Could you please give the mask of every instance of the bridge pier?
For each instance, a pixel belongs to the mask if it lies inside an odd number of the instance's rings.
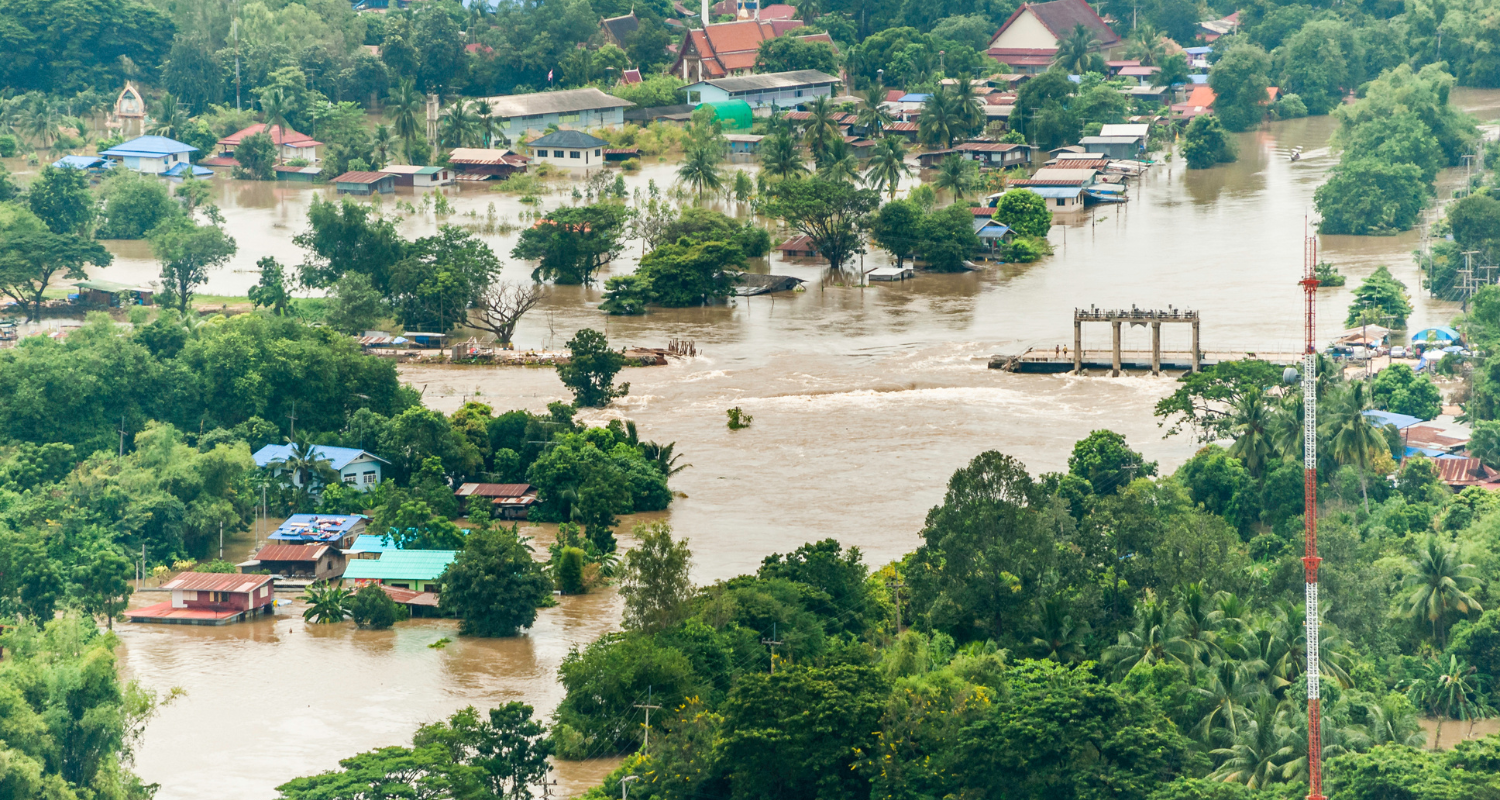
[[[1151,371],[1153,376],[1159,376],[1161,373],[1161,322],[1152,322],[1152,354]]]
[[[1120,375],[1122,362],[1122,322],[1118,320],[1112,321],[1113,335],[1112,364],[1112,376],[1117,377]]]
[[[1199,336],[1200,332],[1199,321],[1195,315],[1192,324],[1192,372],[1197,373],[1201,371],[1201,353]]]
[[[1074,329],[1073,371],[1075,375],[1082,374],[1083,353],[1082,342],[1082,321],[1075,316]]]

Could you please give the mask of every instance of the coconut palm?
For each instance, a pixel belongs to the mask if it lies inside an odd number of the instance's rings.
[[[1265,686],[1240,662],[1229,659],[1221,659],[1209,667],[1204,685],[1194,687],[1194,691],[1207,701],[1209,709],[1194,729],[1194,733],[1204,742],[1210,742],[1218,731],[1223,730],[1231,740],[1240,733],[1241,724],[1249,715],[1249,708],[1267,694]]]
[[[961,112],[947,87],[943,86],[936,92],[932,94],[924,104],[918,120],[918,136],[922,143],[931,147],[948,148],[952,146],[954,140],[961,137],[964,123]]]
[[[1484,611],[1479,602],[1468,593],[1468,589],[1477,587],[1482,581],[1467,573],[1475,568],[1473,564],[1461,564],[1456,543],[1442,543],[1435,537],[1428,537],[1419,549],[1416,557],[1409,562],[1409,573],[1403,578],[1402,585],[1413,590],[1407,599],[1409,619],[1418,624],[1425,622],[1430,625],[1434,639],[1440,645],[1444,644],[1447,620],[1456,613],[1465,614]]]
[[[1104,650],[1103,663],[1114,665],[1117,674],[1123,675],[1139,664],[1149,666],[1159,663],[1187,663],[1192,657],[1191,648],[1184,645],[1172,629],[1166,603],[1158,599],[1152,590],[1147,589],[1135,610],[1135,626],[1130,630],[1119,633],[1116,644]]]
[[[191,124],[191,119],[187,108],[178,103],[174,95],[169,92],[163,94],[152,111],[153,124],[147,129],[147,133],[181,140],[186,130]]]
[[[320,624],[341,622],[350,615],[348,604],[354,593],[350,590],[328,586],[321,587],[313,586],[308,588],[306,593],[298,598],[309,605],[302,615],[306,621]]]
[[[1254,703],[1237,733],[1231,735],[1229,745],[1212,751],[1213,756],[1224,759],[1210,775],[1210,779],[1243,784],[1252,789],[1264,788],[1280,779],[1285,763],[1294,755],[1293,734],[1285,722],[1285,712],[1274,698],[1263,697]]]
[[[1301,392],[1289,392],[1276,403],[1267,422],[1268,434],[1273,451],[1278,457],[1300,461],[1304,456],[1303,406]]]
[[[817,164],[817,175],[824,180],[852,184],[860,179],[859,162],[842,136],[829,141],[825,147]]]
[[[1388,447],[1385,439],[1379,430],[1363,412],[1371,407],[1367,384],[1362,381],[1354,381],[1328,403],[1327,419],[1324,424],[1324,435],[1330,446],[1333,456],[1340,464],[1354,466],[1359,475],[1365,510],[1369,510],[1367,483],[1367,473],[1375,458]]]
[[[386,112],[391,120],[395,135],[402,143],[405,154],[409,160],[416,141],[422,130],[425,100],[411,79],[405,79],[393,87],[387,98]]]
[[[396,150],[397,142],[389,126],[385,124],[378,124],[374,131],[371,140],[371,150],[375,163],[376,169],[381,168],[390,163],[393,154]]]
[[[870,138],[879,138],[884,135],[885,127],[894,121],[894,116],[883,105],[882,89],[877,85],[868,90],[860,102],[856,114],[856,124],[864,131],[864,135]]]
[[[782,179],[801,176],[807,172],[807,167],[795,140],[788,133],[777,133],[768,136],[761,142],[760,155],[763,172],[775,178]]]
[[[493,115],[493,107],[485,100],[481,99],[473,102],[472,107],[479,120],[483,143],[483,147],[493,147],[496,141],[506,139],[500,131],[499,121]]]
[[[265,129],[268,134],[272,128],[279,128],[283,135],[289,130],[288,115],[292,112],[291,99],[282,87],[274,87],[263,96],[260,101]]]
[[[1474,668],[1455,656],[1451,655],[1445,660],[1440,657],[1430,659],[1424,663],[1418,676],[1407,683],[1407,697],[1419,708],[1435,719],[1436,727],[1432,740],[1432,746],[1435,751],[1440,743],[1442,722],[1446,719],[1471,720],[1481,710],[1478,705],[1483,692],[1482,679]],[[1484,702],[1483,708],[1488,710],[1488,703]]]
[[[960,76],[948,91],[955,115],[960,121],[963,127],[961,135],[966,137],[984,129],[987,119],[982,101],[976,91],[974,82],[968,76]]]
[[[1243,462],[1252,476],[1260,477],[1267,462],[1275,450],[1271,436],[1272,414],[1268,399],[1264,392],[1252,390],[1243,393],[1235,400],[1230,415],[1234,441],[1227,453]]]
[[[1085,643],[1091,629],[1087,621],[1076,622],[1067,612],[1067,605],[1061,599],[1053,598],[1043,602],[1040,610],[1038,630],[1032,640],[1032,648],[1038,658],[1068,664],[1082,661],[1087,657]]]
[[[951,192],[956,200],[961,200],[977,189],[979,182],[978,169],[974,162],[954,152],[943,159],[933,181],[934,188]]]
[[[819,96],[808,107],[809,117],[805,124],[804,140],[815,160],[821,163],[825,152],[835,141],[842,141],[843,135],[835,116],[838,112],[828,96]]]
[[[1366,706],[1365,735],[1371,745],[1392,744],[1418,748],[1426,742],[1426,733],[1420,724],[1416,710],[1409,701],[1396,694],[1389,694]]]
[[[294,486],[303,499],[309,497],[315,485],[325,485],[338,481],[338,474],[331,468],[329,460],[320,455],[317,446],[304,440],[296,441],[289,439],[290,451],[281,466],[284,478]]]
[[[1073,74],[1083,74],[1089,71],[1100,43],[1093,33],[1080,23],[1075,25],[1073,31],[1060,41],[1054,59],[1054,64],[1063,68]]]
[[[695,189],[700,199],[708,192],[718,193],[723,187],[723,176],[719,166],[721,158],[715,147],[697,146],[689,149],[677,174],[682,181]]]
[[[1140,24],[1132,34],[1126,52],[1126,58],[1138,60],[1142,66],[1159,66],[1166,57],[1166,45],[1160,32],[1148,22]]]
[[[478,143],[483,135],[483,122],[470,103],[460,100],[449,107],[442,119],[439,137],[442,145],[451,148],[472,146]]]
[[[42,99],[19,113],[17,123],[28,140],[38,149],[48,149],[59,139],[58,118],[54,105]]]
[[[664,444],[660,444],[653,442],[641,442],[639,446],[643,457],[654,466],[665,476],[669,478],[692,466],[691,464],[676,464],[682,458],[682,454],[674,454],[675,442]]]
[[[911,176],[912,168],[905,161],[907,151],[903,140],[896,136],[886,136],[878,142],[868,163],[865,179],[866,185],[879,192],[888,190],[890,198],[894,200],[902,178]]]

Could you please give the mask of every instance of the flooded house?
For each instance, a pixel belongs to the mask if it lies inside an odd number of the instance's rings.
[[[344,485],[362,492],[373,488],[381,482],[383,466],[389,462],[362,449],[319,445],[311,447],[311,458],[322,462],[339,475],[339,479]],[[251,456],[258,467],[271,469],[273,476],[280,475],[286,464],[294,455],[293,446],[288,444],[267,444]],[[304,478],[301,474],[294,474],[292,478],[293,485],[300,487]]]
[[[323,544],[347,550],[351,548],[366,529],[366,517],[358,515],[319,514],[295,514],[288,518],[266,538],[270,544],[311,545]]]
[[[537,489],[529,484],[464,483],[454,492],[471,514],[475,503],[490,502],[502,519],[526,519],[529,509],[537,502]]]
[[[171,592],[170,600],[124,612],[131,622],[174,624],[219,625],[235,622],[274,612],[274,578],[269,575],[252,575],[229,573],[206,573],[184,572],[164,583],[161,588]]]
[[[354,589],[371,584],[397,589],[435,593],[439,590],[439,581],[446,568],[456,559],[457,550],[404,550],[380,536],[367,535],[360,537],[354,548],[358,556],[349,559],[339,580],[339,585],[344,588]]]
[[[252,558],[237,565],[242,574],[268,574],[285,578],[319,581],[337,578],[344,572],[345,556],[337,546],[318,544],[267,544]]]

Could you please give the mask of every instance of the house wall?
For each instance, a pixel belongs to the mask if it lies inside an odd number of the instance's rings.
[[[303,159],[314,165],[317,161],[317,149],[315,146],[311,147],[300,147],[289,145],[281,145],[282,160]]]
[[[559,114],[547,114],[507,118],[499,118],[499,126],[508,137],[513,139],[524,134],[541,133],[554,124],[561,128],[577,130],[587,130],[610,126],[624,126],[624,110],[622,106],[613,108],[588,110]]]
[[[1058,40],[1029,9],[1022,13],[1007,27],[999,32],[991,43],[991,47],[1002,48],[1050,49],[1058,46]]]
[[[361,492],[369,491],[378,485],[382,480],[382,463],[373,459],[361,458],[354,461],[344,467],[340,473],[341,482]]]
[[[548,163],[561,168],[587,168],[601,166],[606,163],[603,155],[602,148],[589,148],[583,149],[567,148],[563,149],[551,148],[529,148],[532,159],[536,162]]]
[[[753,108],[766,108],[774,105],[784,108],[795,106],[812,100],[821,96],[832,96],[832,85],[814,86],[790,87],[750,92],[731,93],[711,84],[703,83],[688,87],[688,103],[701,103],[724,102],[732,100],[743,100]]]

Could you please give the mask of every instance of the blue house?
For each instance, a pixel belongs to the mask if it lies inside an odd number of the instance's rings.
[[[181,164],[190,164],[190,154],[199,151],[195,147],[166,137],[158,136],[141,136],[113,147],[99,154],[121,161],[125,168],[145,174],[164,174]]]
[[[382,478],[382,465],[389,462],[361,449],[318,445],[312,447],[313,457],[327,462],[330,468],[339,473],[342,483],[361,492],[367,491],[380,483]],[[258,467],[271,468],[274,475],[280,475],[284,464],[292,456],[293,446],[288,444],[268,444],[254,454],[253,459]],[[293,484],[300,487],[300,476],[292,475]]]
[[[366,517],[358,515],[318,514],[295,514],[288,518],[272,533],[267,537],[269,542],[277,544],[320,544],[334,546],[342,550],[353,549],[357,540],[361,539],[366,528]]]

